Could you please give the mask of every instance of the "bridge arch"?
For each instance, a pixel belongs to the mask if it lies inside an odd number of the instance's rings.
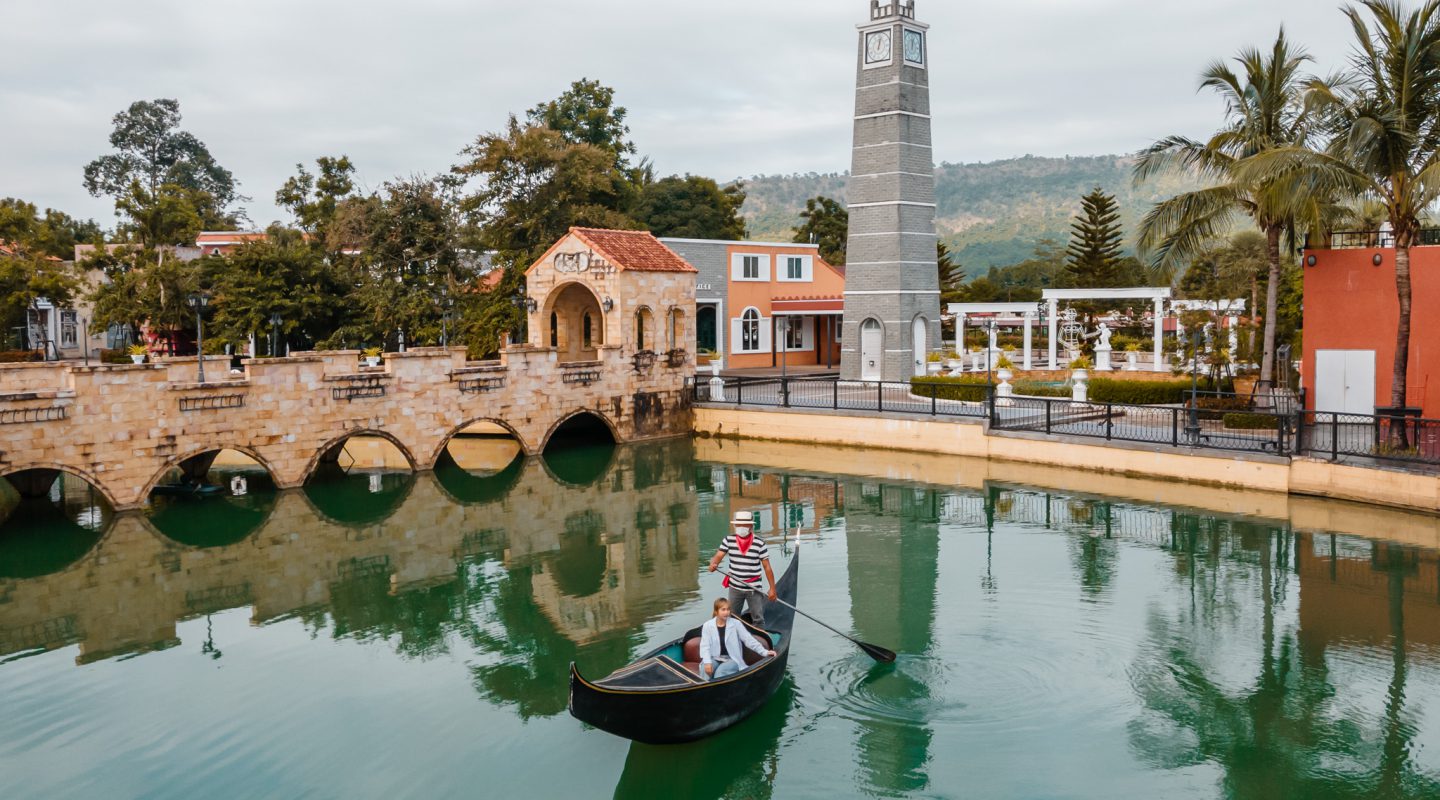
[[[569,486],[585,487],[594,485],[610,472],[615,462],[616,446],[620,439],[613,423],[605,414],[591,409],[578,409],[560,418],[547,433],[541,459],[543,466],[552,479]],[[608,434],[608,438],[598,438],[594,435],[601,432]],[[577,434],[573,438],[569,435],[572,431]]]
[[[195,469],[202,467],[207,473],[214,459],[203,461],[203,457],[229,450],[240,453],[250,458],[264,469],[278,487],[280,481],[280,477],[271,463],[255,449],[247,445],[227,443],[209,443],[192,447],[181,454],[168,458],[150,479],[139,496],[143,500],[148,499],[154,489],[172,469],[179,468],[187,472],[186,463],[196,464]],[[204,462],[197,464],[197,460]]]
[[[350,439],[360,436],[374,437],[386,440],[395,447],[406,460],[410,471],[415,472],[420,469],[420,464],[410,448],[393,435],[380,429],[364,428],[347,431],[343,434],[328,441],[319,447],[307,463],[302,475],[302,482],[314,477],[317,467],[331,455],[338,457],[339,453]]]
[[[30,579],[55,574],[73,568],[95,553],[114,527],[116,505],[106,488],[87,472],[57,463],[43,463],[9,470],[2,475],[20,496],[15,505],[6,507],[0,517],[0,579]],[[58,505],[49,499],[57,480],[66,475],[81,479],[92,494],[102,505],[91,505],[86,512],[78,515],[76,507],[66,507],[64,492]]]
[[[433,467],[439,464],[446,453],[453,440],[469,428],[479,423],[489,423],[502,429],[518,443],[522,454],[528,454],[534,452],[524,438],[515,427],[505,420],[496,417],[480,416],[466,421],[454,427],[440,442],[424,463]]]
[[[557,283],[545,297],[539,318],[551,321],[552,329],[550,338],[551,346],[558,351],[560,362],[591,361],[599,359],[599,347],[607,343],[607,315],[601,300],[590,285],[580,281],[569,280]]]
[[[546,432],[542,440],[541,452],[550,449],[552,444],[556,443],[556,435],[568,426],[575,427],[577,423],[588,421],[592,418],[602,424],[608,432],[610,439],[609,443],[617,443],[622,441],[620,431],[612,420],[605,413],[592,409],[575,409],[557,419]]]

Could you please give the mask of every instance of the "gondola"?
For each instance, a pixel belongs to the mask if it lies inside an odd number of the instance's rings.
[[[764,631],[744,621],[756,637],[777,655],[763,658],[747,650],[745,656],[751,666],[738,675],[714,682],[703,682],[698,675],[699,626],[599,680],[589,681],[571,663],[569,710],[577,719],[609,733],[646,744],[677,744],[706,737],[739,722],[763,706],[775,693],[784,676],[790,650],[794,612],[783,604],[766,601]],[[793,605],[796,599],[799,553],[797,549],[777,584],[777,597]]]

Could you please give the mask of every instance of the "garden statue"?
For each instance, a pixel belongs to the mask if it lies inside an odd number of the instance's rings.
[[[1108,325],[1103,322],[1099,324],[1097,333],[1099,340],[1095,348],[1095,367],[1097,371],[1112,371],[1111,356],[1112,349],[1110,343],[1112,333]]]

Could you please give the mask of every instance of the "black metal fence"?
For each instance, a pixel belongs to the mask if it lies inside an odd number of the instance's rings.
[[[1210,404],[1206,397],[1225,398],[1216,393],[1202,393],[1199,404],[1153,405],[1089,402],[1043,397],[997,397],[987,384],[945,384],[840,380],[833,377],[761,378],[725,378],[715,385],[702,376],[694,383],[695,400],[748,406],[915,414],[942,417],[986,419],[995,431],[1023,431],[1174,447],[1306,456],[1359,463],[1387,462],[1440,467],[1440,421],[1394,414],[1364,415],[1301,411],[1286,403],[1275,403],[1273,409],[1259,403]]]
[[[1178,447],[1196,447],[1224,450],[1266,452],[1284,455],[1293,452],[1294,417],[1283,414],[1253,412],[1220,415],[1200,409],[1180,406],[1153,406],[1112,403],[1084,403],[1056,398],[1020,397],[997,400],[991,420],[993,430],[1028,431]]]
[[[1440,420],[1390,414],[1364,415],[1306,411],[1300,415],[1300,449],[1305,455],[1337,461],[1370,461],[1440,465]]]
[[[716,386],[703,377],[696,382],[695,399],[699,402],[716,402],[756,406],[920,414],[938,416],[984,418],[988,416],[991,387],[983,384],[962,387],[960,392],[948,386],[928,385],[912,385],[908,382],[847,381],[830,377],[808,378],[725,378]]]

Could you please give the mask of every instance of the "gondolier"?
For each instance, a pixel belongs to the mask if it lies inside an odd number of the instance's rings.
[[[723,559],[729,558],[728,573],[750,588],[734,585],[730,577],[725,577],[724,584],[729,590],[731,612],[739,616],[743,609],[748,611],[752,623],[758,627],[764,627],[764,604],[758,591],[762,569],[769,586],[767,597],[772,601],[776,599],[776,583],[770,563],[766,544],[754,534],[753,516],[748,512],[737,512],[732,519],[733,532],[725,537],[709,564],[709,571],[715,572]]]

